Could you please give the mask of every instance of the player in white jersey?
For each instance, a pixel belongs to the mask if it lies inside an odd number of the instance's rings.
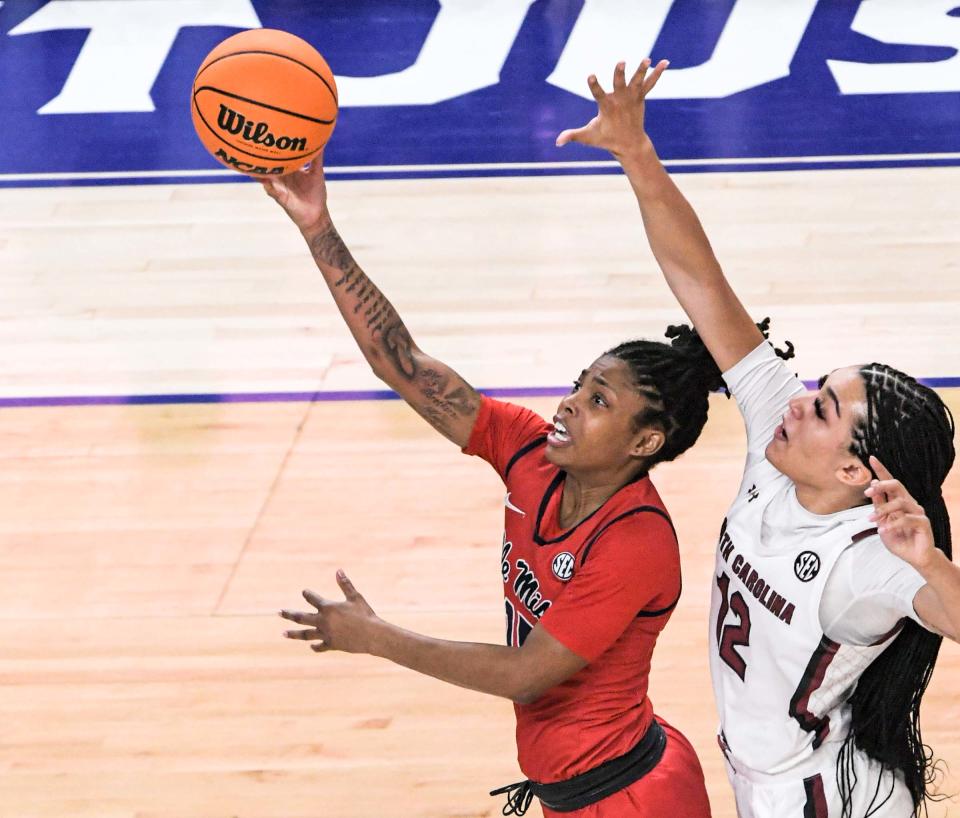
[[[644,128],[644,89],[652,87],[647,59],[628,84],[620,63],[609,94],[591,77],[588,82],[600,109],[597,117],[582,128],[560,134],[558,144],[575,141],[609,150],[621,163],[638,200],[650,244],[667,281],[717,363],[744,416],[749,438],[744,479],[720,531],[710,624],[712,676],[722,725],[719,735],[741,818],[821,818],[828,816],[903,818],[919,813],[929,792],[932,758],[922,745],[918,724],[919,706],[944,634],[956,640],[960,631],[960,569],[951,562],[950,527],[941,487],[954,461],[953,418],[937,394],[903,373],[878,363],[834,370],[809,394],[764,338],[727,282],[694,211],[666,173]],[[654,82],[667,66],[663,61],[653,71]]]

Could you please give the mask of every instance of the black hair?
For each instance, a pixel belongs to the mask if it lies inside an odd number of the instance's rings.
[[[657,463],[672,461],[696,442],[707,419],[709,393],[721,389],[726,390],[720,371],[696,330],[685,324],[668,326],[665,334],[670,343],[647,340],[633,340],[622,343],[604,353],[625,362],[629,367],[638,392],[646,399],[647,405],[634,418],[634,427],[659,426],[665,433],[664,445],[644,465],[644,473]],[[785,360],[793,357],[793,345],[787,341],[787,351],[776,350],[777,355]],[[768,338],[770,318],[766,318],[757,325],[764,338]]]
[[[933,800],[931,790],[937,771],[932,752],[922,741],[919,720],[920,703],[931,676],[943,638],[906,619],[899,634],[875,661],[864,671],[851,698],[852,724],[838,761],[838,780],[843,798],[843,817],[851,816],[851,793],[856,781],[852,765],[853,746],[880,762],[885,769],[901,773],[914,802],[914,816],[919,815],[927,800]],[[952,558],[950,523],[941,487],[955,460],[954,421],[950,411],[935,391],[907,375],[884,364],[872,363],[859,369],[866,391],[866,413],[854,426],[851,450],[870,470],[869,455],[874,455],[921,505],[930,521],[936,547]]]

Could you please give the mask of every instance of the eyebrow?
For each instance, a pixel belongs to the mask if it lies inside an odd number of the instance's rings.
[[[831,397],[835,404],[836,412],[838,417],[840,417],[840,403],[837,395],[832,387],[827,387],[826,390],[828,395]]]
[[[611,393],[616,397],[617,393],[617,389],[602,377],[604,376],[597,374],[590,374],[590,378],[597,384]],[[584,376],[589,374],[587,370],[584,370]]]

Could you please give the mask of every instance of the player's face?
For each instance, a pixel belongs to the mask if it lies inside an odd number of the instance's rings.
[[[546,457],[550,462],[572,473],[613,473],[636,464],[662,446],[663,434],[658,430],[637,430],[633,420],[646,405],[646,399],[639,394],[628,365],[621,360],[611,356],[602,356],[580,375],[569,393],[561,402],[554,420],[554,429],[547,437]]]
[[[850,477],[862,478],[862,463],[850,451],[853,427],[865,416],[866,406],[865,387],[857,365],[833,371],[822,381],[818,389],[792,399],[781,425],[775,430],[773,439],[766,448],[766,456],[770,463],[794,481],[816,488],[834,489],[837,481],[847,482]]]

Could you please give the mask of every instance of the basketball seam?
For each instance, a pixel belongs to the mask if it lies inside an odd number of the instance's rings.
[[[205,85],[194,89],[194,101],[201,91],[206,90],[210,90],[228,97],[246,102],[271,110],[297,118],[302,119],[320,124],[329,125],[335,123],[336,117],[328,120],[311,117],[271,105],[246,97],[223,90],[214,86],[207,86]]]
[[[321,80],[331,94],[335,102],[339,106],[337,94],[324,77],[308,65],[295,58],[276,52],[260,50],[244,50],[244,51],[232,52],[218,57],[200,69],[195,77],[194,84],[195,85],[200,76],[213,65],[220,61],[229,57],[247,54],[261,54],[273,56],[291,61],[307,70]]]
[[[321,148],[319,148],[304,154],[286,157],[280,157],[262,156],[236,147],[231,143],[222,138],[222,136],[210,126],[196,102],[196,97],[194,96],[193,101],[194,107],[200,120],[209,131],[214,136],[227,147],[235,151],[255,159],[273,162],[279,162],[292,161],[310,157],[315,155]]]

